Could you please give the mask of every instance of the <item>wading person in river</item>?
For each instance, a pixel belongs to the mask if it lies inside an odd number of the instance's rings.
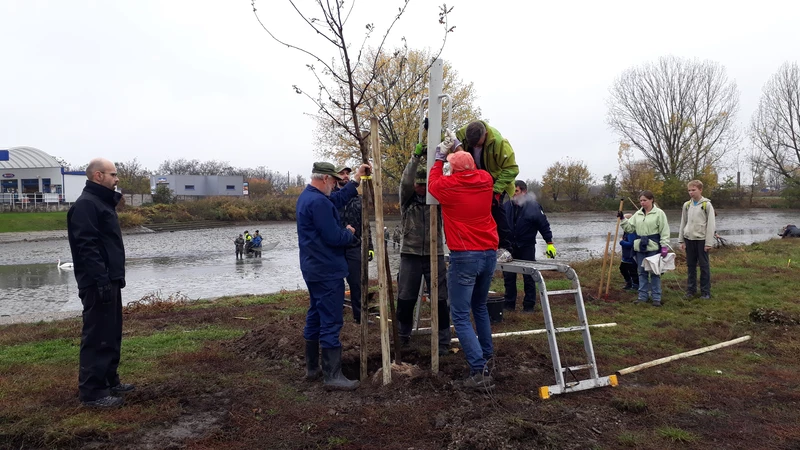
[[[98,158],[92,160],[86,169],[87,181],[82,193],[70,209],[67,216],[68,238],[74,266],[74,272],[83,309],[83,324],[79,357],[79,399],[87,407],[110,408],[121,406],[125,401],[119,395],[135,390],[133,384],[121,384],[118,373],[122,335],[122,314],[121,289],[125,287],[125,252],[117,215],[115,208],[123,195],[114,191],[119,181],[114,163]]]
[[[493,348],[490,322],[487,307],[488,293],[496,265],[498,242],[497,228],[491,213],[494,181],[488,172],[476,169],[472,156],[466,152],[457,152],[447,156],[447,151],[452,145],[452,138],[448,138],[438,147],[435,155],[436,161],[431,169],[428,179],[429,192],[440,202],[447,244],[450,250],[450,262],[448,270],[448,288],[452,318],[458,338],[470,368],[470,374],[464,383],[465,388],[488,389],[494,387],[492,378],[487,367],[487,361],[493,357]],[[443,162],[446,158],[450,162],[452,175],[443,177]],[[475,323],[475,330],[470,320],[470,311]]]
[[[240,233],[239,237],[234,240],[235,248],[236,259],[242,259],[243,257],[243,251],[245,243],[242,233],[241,235]]]
[[[369,170],[369,165],[361,165],[353,180],[336,192],[331,192],[341,178],[333,164],[318,161],[313,166],[310,182],[298,198],[296,206],[297,230],[301,271],[309,292],[310,302],[304,330],[306,367],[306,380],[314,380],[320,377],[319,352],[322,348],[322,374],[324,378],[324,387],[328,390],[354,390],[360,383],[356,380],[349,380],[341,373],[341,359],[342,351],[339,336],[343,323],[344,279],[349,272],[345,256],[346,250],[359,241],[352,226],[343,227],[337,210],[356,196],[361,177]]]
[[[655,206],[653,192],[645,189],[639,197],[641,208],[630,217],[626,218],[622,211],[618,211],[618,216],[621,220],[620,225],[626,233],[636,233],[638,237],[633,244],[633,249],[636,253],[636,262],[638,267],[639,283],[638,297],[636,303],[645,303],[652,299],[652,305],[658,307],[662,306],[662,294],[660,274],[646,271],[642,264],[644,259],[660,253],[662,257],[667,256],[670,233],[666,215],[661,209]]]

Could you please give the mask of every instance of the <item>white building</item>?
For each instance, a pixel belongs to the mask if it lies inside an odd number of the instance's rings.
[[[0,149],[0,201],[8,201],[13,198],[17,201],[58,202],[63,187],[63,170],[60,164],[51,156],[40,150],[30,147],[13,147],[6,149]]]

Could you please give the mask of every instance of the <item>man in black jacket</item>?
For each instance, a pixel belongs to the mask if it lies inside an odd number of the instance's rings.
[[[551,258],[555,258],[556,250],[552,242],[552,234],[548,220],[541,207],[532,195],[528,194],[526,182],[519,180],[515,180],[515,198],[505,204],[505,214],[511,230],[512,247],[511,252],[514,260],[536,261],[535,255],[536,235],[540,234],[547,244],[546,255]],[[512,272],[504,272],[505,297],[505,310],[514,310],[517,296],[516,273]],[[524,292],[523,307],[523,312],[534,312],[536,300],[536,284],[531,275],[523,275]]]
[[[346,280],[349,287],[352,310],[355,324],[361,324],[361,298],[362,294],[361,277],[362,256],[361,251],[362,227],[362,195],[356,195],[346,204],[338,210],[343,228],[349,226],[354,227],[357,242],[347,249],[345,254],[348,266],[348,273]],[[350,181],[351,168],[345,166],[337,169],[340,178],[337,182],[337,190],[347,185]],[[371,262],[375,254],[370,232],[368,243],[368,257]]]
[[[91,161],[86,170],[88,180],[82,193],[67,214],[68,236],[80,298],[83,305],[83,323],[79,361],[79,397],[84,406],[110,408],[121,406],[125,402],[118,395],[134,390],[134,385],[121,383],[117,371],[119,363],[122,332],[122,316],[121,289],[125,287],[125,253],[117,214],[115,208],[123,195],[114,191],[118,182],[117,171],[113,162],[98,157]]]

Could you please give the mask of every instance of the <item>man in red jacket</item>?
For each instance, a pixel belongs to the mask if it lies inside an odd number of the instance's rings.
[[[465,387],[477,389],[489,389],[494,387],[486,362],[493,357],[493,348],[490,323],[486,304],[490,285],[495,269],[498,244],[497,228],[491,213],[494,180],[488,172],[476,169],[473,157],[469,153],[462,151],[446,155],[456,139],[448,138],[437,149],[435,156],[436,160],[429,175],[428,190],[441,204],[445,235],[450,252],[448,275],[448,290],[451,307],[451,314],[458,338],[470,368],[470,375],[464,383]],[[443,175],[443,163],[445,159],[449,160],[452,173],[449,177]],[[470,321],[470,310],[474,318],[475,330]]]

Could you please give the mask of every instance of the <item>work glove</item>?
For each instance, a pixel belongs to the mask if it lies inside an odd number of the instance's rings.
[[[492,202],[493,204],[493,206],[497,206],[501,204],[502,194],[503,193],[494,193]]]
[[[668,253],[668,247],[661,247],[661,249],[660,253],[662,257],[666,257]]]
[[[374,252],[373,250],[369,250],[368,253],[368,261],[372,261],[374,257]]]
[[[415,149],[413,155],[419,158],[420,157],[422,156],[424,148],[422,143],[417,143],[415,147]]]
[[[442,144],[437,145],[435,153],[435,160],[444,162],[446,159],[448,152],[447,150],[443,150],[441,146],[445,143],[440,143]]]
[[[120,285],[120,289],[122,289],[126,287],[126,282],[124,278],[119,280]]]
[[[624,215],[622,210],[620,210],[617,212],[617,216],[620,220],[624,220]]]
[[[548,243],[546,253],[547,257],[552,259],[555,258],[556,254],[557,254],[556,249],[552,243]]]
[[[104,285],[98,285],[96,289],[97,289],[98,296],[103,304],[108,304],[112,303],[114,298],[113,293],[113,287],[111,283]]]

